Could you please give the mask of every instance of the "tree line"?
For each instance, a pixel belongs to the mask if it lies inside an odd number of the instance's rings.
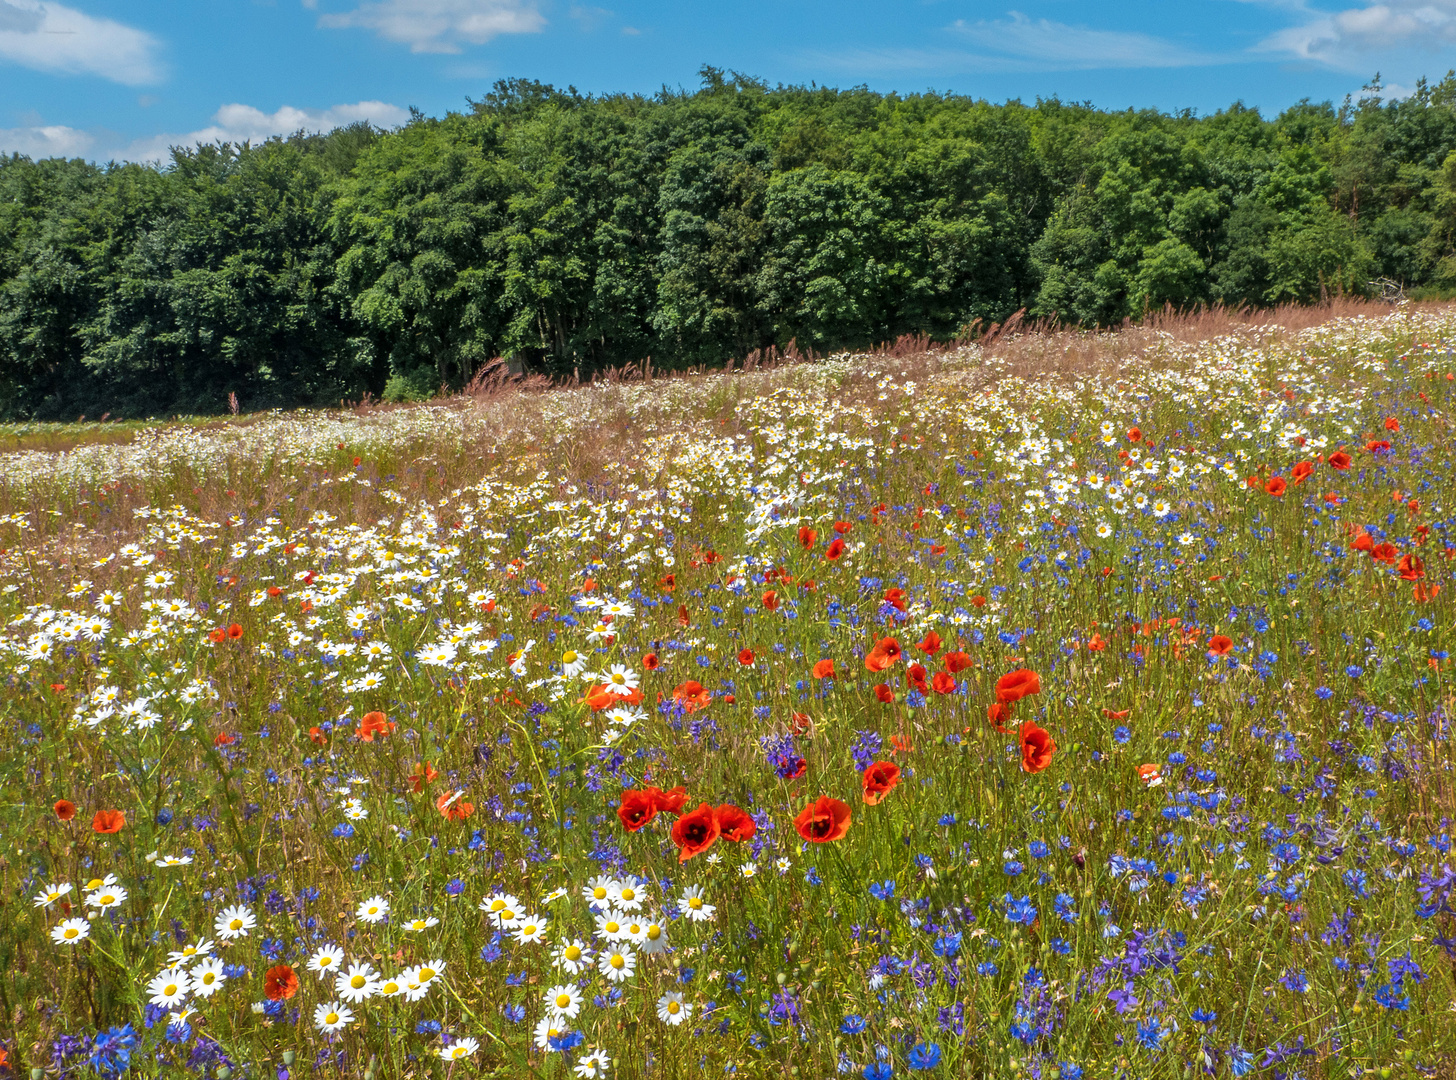
[[[164,167],[0,156],[0,418],[62,418],[223,412],[232,393],[245,409],[330,403],[367,394],[403,400],[462,385],[497,355],[548,375],[582,375],[645,360],[658,370],[712,364],[790,343],[822,352],[920,334],[943,340],[1015,313],[1107,326],[1150,309],[1219,303],[1255,307],[1366,292],[1381,278],[1428,296],[1456,290],[1456,76],[1385,101],[1378,80],[1354,103],[1298,103],[1271,119],[1239,104],[1212,115],[1106,110],[1054,100],[997,104],[964,96],[779,86],[705,67],[700,90],[592,97],[527,80],[503,81],[465,110],[383,131],[364,125],[249,144],[175,148]]]

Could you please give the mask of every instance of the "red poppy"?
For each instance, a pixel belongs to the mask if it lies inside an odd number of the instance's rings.
[[[881,703],[890,704],[894,702],[894,696],[892,691],[888,685],[884,684],[880,684],[875,686],[873,691],[876,697]]]
[[[1420,557],[1413,554],[1407,554],[1401,558],[1397,568],[1403,580],[1414,581],[1424,577],[1424,562]]]
[[[1395,416],[1385,418],[1384,425],[1385,430],[1392,432],[1398,432],[1400,429],[1400,422]]]
[[[642,657],[642,663],[645,670],[651,671],[659,669],[661,663],[659,658],[654,652],[649,652]]]
[[[655,787],[646,788],[646,793],[653,798],[657,810],[661,812],[680,814],[687,799],[686,789],[680,785],[665,792]]]
[[[889,603],[899,611],[904,612],[907,605],[906,594],[903,589],[895,588],[889,588],[885,593],[883,598],[884,602]]]
[[[1264,489],[1268,495],[1277,497],[1281,496],[1287,491],[1287,483],[1281,476],[1274,476],[1265,484]]]
[[[356,732],[357,737],[362,741],[373,743],[376,735],[386,736],[393,733],[396,726],[394,722],[388,720],[383,712],[373,711],[364,715]]]
[[[852,528],[852,523],[847,521],[835,521],[833,528],[836,533],[842,535],[847,534]]]
[[[885,799],[899,782],[900,770],[896,764],[881,761],[873,763],[863,773],[863,801],[869,805],[876,805]]]
[[[223,628],[219,627],[209,631],[208,637],[211,642],[216,643],[220,643],[226,640],[226,632]]]
[[[1341,471],[1348,470],[1352,464],[1352,459],[1350,455],[1343,451],[1338,451],[1328,456],[1326,463],[1335,469]]]
[[[934,655],[942,648],[942,640],[938,634],[933,630],[928,632],[924,639],[916,645],[917,649],[930,656]]]
[[[918,663],[913,663],[907,669],[906,676],[907,684],[923,693],[928,692],[927,679],[927,669]]]
[[[1128,442],[1136,443],[1140,442],[1144,436],[1138,427],[1134,426],[1128,430],[1127,435]]]
[[[438,777],[438,771],[428,764],[422,762],[416,764],[415,769],[409,778],[412,791],[416,793],[422,792],[425,786]]]
[[[119,810],[103,810],[97,812],[93,818],[92,827],[94,832],[100,834],[112,834],[120,832],[126,824],[126,817],[124,812]]]
[[[244,631],[240,624],[234,623],[227,628],[227,637],[231,640],[238,640],[242,638]]]
[[[987,714],[988,722],[999,732],[1003,734],[1011,734],[1011,729],[1006,726],[1010,721],[1012,713],[1011,706],[1007,704],[998,703],[991,704],[987,708]]]
[[[236,741],[234,736],[227,732],[223,732],[214,737],[214,746],[219,747],[230,745]]]
[[[61,799],[54,802],[53,809],[55,815],[59,820],[66,821],[70,821],[76,816],[77,810],[75,804],[65,799]]]
[[[1035,671],[1028,669],[1018,669],[1002,676],[997,682],[995,687],[998,703],[1009,704],[1027,697],[1039,694],[1041,689],[1039,676]]]
[[[779,599],[777,594],[774,590],[770,590],[763,593],[761,599],[762,606],[766,609],[771,611],[776,610],[779,605]]]
[[[679,863],[683,862],[709,849],[721,835],[721,828],[713,806],[703,802],[697,809],[679,818],[674,824],[672,831],[672,840],[679,849]]]
[[[820,680],[827,678],[833,679],[836,676],[833,659],[821,659],[814,664],[812,671],[813,677]]]
[[[1391,445],[1388,440],[1371,440],[1366,443],[1365,450],[1376,453],[1390,450]]]
[[[1314,467],[1312,463],[1308,461],[1301,461],[1294,466],[1292,470],[1292,476],[1293,480],[1296,485],[1302,484],[1314,471]]]
[[[270,586],[267,591],[268,596],[271,598],[278,598],[282,593],[282,588],[275,586]]]
[[[270,968],[265,975],[265,996],[270,1000],[276,1001],[289,999],[297,993],[299,986],[297,975],[289,965],[283,964]]]
[[[319,726],[314,726],[309,729],[309,737],[312,743],[321,745],[327,743],[327,736]]]
[[[1056,744],[1049,732],[1032,722],[1023,723],[1020,733],[1020,741],[1022,760],[1022,769],[1028,773],[1036,773],[1049,766],[1057,749]]]
[[[953,676],[946,672],[942,671],[934,674],[930,684],[933,691],[942,695],[952,694],[957,688],[957,683]]]
[[[851,809],[846,803],[828,796],[822,796],[804,808],[795,819],[794,824],[799,835],[807,841],[818,843],[832,842],[842,838],[847,833],[851,820]]]
[[[845,550],[845,542],[837,536],[826,548],[824,555],[825,559],[829,561],[837,561],[843,554]]]
[[[747,812],[733,804],[721,804],[714,809],[714,814],[718,824],[721,838],[728,841],[741,842],[752,838],[757,828],[752,818]]]
[[[1414,585],[1413,592],[1414,601],[1418,603],[1425,603],[1435,599],[1441,590],[1441,586],[1437,585],[1423,586],[1421,582],[1417,581]]]
[[[946,670],[953,674],[972,666],[972,658],[966,653],[962,651],[954,651],[946,654],[943,660]]]
[[[1103,709],[1103,714],[1105,718],[1116,720],[1126,719],[1130,715],[1131,709],[1117,710]]]
[[[971,597],[971,602],[974,607],[980,608],[985,606],[987,602],[985,595],[977,594]]]
[[[624,828],[629,832],[636,832],[651,822],[658,812],[656,801],[648,791],[624,790],[621,795],[617,815]]]
[[[887,637],[876,643],[865,657],[865,667],[872,672],[882,672],[901,659],[902,654],[900,646],[896,639]]]
[[[679,626],[685,628],[690,626],[690,618],[688,608],[684,605],[680,605],[677,612]]]
[[[818,535],[814,529],[805,526],[798,529],[798,541],[800,546],[806,550],[812,550],[816,544]]]
[[[436,805],[442,816],[449,820],[463,820],[469,818],[474,812],[473,804],[463,799],[464,791],[447,791],[437,798]]]
[[[694,680],[690,680],[676,687],[672,697],[682,705],[685,713],[691,713],[707,707],[711,702],[711,693]]]
[[[737,658],[739,664],[745,666],[753,666],[755,659],[755,655],[751,649],[746,647],[738,653]]]
[[[1214,635],[1208,641],[1208,653],[1212,656],[1222,656],[1230,652],[1233,646],[1233,641],[1228,637],[1224,635]]]
[[[1162,781],[1160,766],[1154,763],[1146,763],[1138,766],[1136,770],[1139,779],[1149,787],[1158,786]]]
[[[1373,559],[1394,566],[1399,552],[1392,543],[1386,542],[1374,546],[1370,553]]]
[[[1351,543],[1351,549],[1366,552],[1372,552],[1374,548],[1374,541],[1370,534],[1362,530]]]

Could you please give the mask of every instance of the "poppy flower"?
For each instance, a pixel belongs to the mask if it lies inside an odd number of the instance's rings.
[[[244,633],[243,629],[240,624],[234,623],[227,628],[227,637],[231,640],[238,640],[242,638]]]
[[[661,665],[659,657],[654,652],[648,652],[642,658],[642,663],[645,670],[653,671],[658,669]]]
[[[658,812],[657,802],[649,791],[624,790],[621,795],[617,815],[626,832],[636,832],[651,822]]]
[[[1090,651],[1098,652],[1103,651],[1107,648],[1107,643],[1102,637],[1099,632],[1094,632],[1093,637],[1085,644]]]
[[[265,996],[270,1000],[277,1001],[289,999],[297,993],[299,986],[297,975],[291,966],[284,964],[270,968],[265,974]]]
[[[221,747],[233,744],[236,740],[234,736],[227,732],[223,732],[215,736],[213,741],[215,747]]]
[[[685,713],[691,713],[707,707],[711,702],[711,693],[695,680],[689,680],[675,688],[673,692],[673,698],[682,705]]]
[[[1349,469],[1352,464],[1352,459],[1349,454],[1343,451],[1338,451],[1327,456],[1326,463],[1338,471],[1344,471]]]
[[[928,692],[927,679],[927,669],[916,662],[907,668],[906,677],[907,684],[923,693]]]
[[[930,684],[933,691],[942,695],[952,694],[957,689],[957,682],[949,673],[942,671],[935,673],[931,679]]]
[[[60,799],[55,802],[53,806],[53,810],[57,818],[62,821],[70,821],[76,816],[77,810],[75,804],[65,799]]]
[[[210,630],[208,635],[209,641],[216,643],[220,643],[226,640],[226,633],[225,629],[220,627]]]
[[[309,735],[310,741],[319,745],[327,744],[327,736],[319,726],[314,726],[309,729]]]
[[[824,555],[825,559],[832,562],[837,560],[843,555],[846,546],[842,538],[836,537],[826,548]]]
[[[688,608],[684,605],[680,605],[677,612],[679,626],[685,628],[691,624]]]
[[[848,533],[852,528],[852,523],[847,521],[836,521],[833,526],[834,531],[841,536]]]
[[[1368,532],[1362,530],[1355,538],[1350,545],[1353,550],[1365,552],[1372,552],[1374,548],[1374,540]]]
[[[416,793],[422,792],[425,786],[437,778],[439,774],[433,767],[426,763],[417,763],[414,772],[409,776],[412,791]]]
[[[1264,489],[1268,495],[1277,497],[1282,496],[1287,491],[1287,483],[1281,476],[1274,476],[1265,484]]]
[[[1435,599],[1441,590],[1441,586],[1437,585],[1423,586],[1421,582],[1417,581],[1414,585],[1413,592],[1414,601],[1418,603],[1425,603]]]
[[[1028,669],[1018,669],[1002,676],[997,682],[995,687],[998,703],[1009,704],[1027,697],[1039,694],[1041,689],[1039,676],[1035,671]]]
[[[1102,711],[1105,718],[1109,719],[1118,720],[1126,719],[1130,715],[1131,709],[1117,710],[1104,709]]]
[[[1162,782],[1160,766],[1153,763],[1139,765],[1136,770],[1140,780],[1149,787],[1159,786]]]
[[[1424,562],[1420,557],[1413,554],[1407,554],[1401,558],[1397,567],[1401,578],[1408,581],[1416,581],[1424,576]]]
[[[977,594],[971,597],[971,602],[974,607],[981,608],[985,606],[987,602],[985,595]]]
[[[1387,563],[1389,565],[1395,565],[1398,555],[1398,551],[1392,543],[1385,542],[1374,546],[1370,553],[1375,560]]]
[[[1053,737],[1044,729],[1030,721],[1022,725],[1020,733],[1020,742],[1023,771],[1034,774],[1046,768],[1050,765],[1057,748]]]
[[[1208,641],[1208,654],[1211,656],[1222,656],[1230,652],[1233,646],[1233,641],[1228,637],[1224,635],[1214,635]]]
[[[900,770],[894,763],[880,761],[870,765],[863,773],[863,801],[869,805],[876,805],[884,800],[899,782]]]
[[[821,659],[814,664],[812,671],[813,677],[820,680],[827,678],[831,679],[835,678],[835,671],[833,659]]]
[[[680,814],[687,799],[686,789],[680,785],[665,792],[655,787],[646,788],[646,793],[653,798],[657,811],[675,814]]]
[[[464,791],[446,791],[436,799],[436,806],[442,816],[449,820],[463,820],[470,817],[474,811],[473,804],[463,799]]]
[[[1395,416],[1385,418],[1384,425],[1385,430],[1392,432],[1398,432],[1400,429],[1400,422]]]
[[[362,741],[373,743],[376,735],[387,735],[392,734],[396,726],[394,722],[388,720],[383,712],[373,711],[364,715],[356,732],[357,737]]]
[[[772,611],[776,610],[779,605],[779,599],[777,594],[774,590],[770,590],[763,593],[761,599],[762,606],[767,610]]]
[[[733,804],[721,804],[714,809],[714,814],[718,824],[721,838],[728,841],[739,842],[751,839],[756,831],[756,826],[752,818],[747,812]]]
[[[1387,440],[1371,440],[1366,443],[1365,450],[1375,453],[1382,453],[1390,450],[1392,444]]]
[[[825,843],[839,840],[847,833],[851,820],[851,809],[846,803],[828,796],[822,796],[804,808],[795,819],[794,824],[797,832],[804,840],[816,843]]]
[[[957,673],[971,666],[973,662],[971,657],[963,651],[953,651],[946,654],[942,661],[947,671],[953,674]]]
[[[126,817],[124,812],[119,810],[103,810],[96,813],[93,818],[92,827],[94,832],[100,834],[112,834],[120,832],[126,824]]]
[[[679,863],[683,862],[709,849],[721,835],[721,828],[713,806],[703,802],[697,809],[677,819],[672,830],[672,840],[679,849]]]
[[[798,529],[798,542],[800,546],[806,550],[812,550],[817,543],[818,533],[813,529],[806,526]]]
[[[942,640],[938,634],[932,630],[915,647],[920,651],[930,656],[934,655],[942,648]]]
[[[753,666],[755,659],[755,655],[751,649],[746,647],[738,653],[737,658],[738,663],[743,666]]]
[[[902,653],[899,643],[896,639],[887,637],[877,642],[867,654],[865,660],[865,666],[869,671],[877,673],[883,671],[901,659]]]
[[[1127,435],[1128,442],[1137,443],[1143,440],[1143,435],[1139,428],[1135,426],[1128,430]]]
[[[905,612],[907,604],[906,593],[901,588],[891,588],[885,591],[883,601],[895,607],[897,611]]]
[[[1011,720],[1011,706],[1000,702],[991,704],[987,708],[987,714],[988,722],[999,732],[1003,734],[1010,734],[1012,730],[1005,725]]]
[[[1308,461],[1302,461],[1293,466],[1292,473],[1293,482],[1297,485],[1302,484],[1314,471],[1314,467],[1312,463]]]
[[[881,703],[890,704],[894,702],[894,696],[892,691],[887,684],[880,684],[875,686],[873,691],[876,697]]]

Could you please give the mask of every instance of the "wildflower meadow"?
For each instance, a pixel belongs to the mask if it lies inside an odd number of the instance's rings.
[[[255,1078],[950,1077],[1456,1077],[1456,788],[1451,741],[1456,482],[1456,308],[1401,308],[1298,327],[1232,322],[1217,331],[1009,337],[941,349],[919,345],[782,366],[551,389],[499,385],[479,398],[205,423],[5,429],[16,448],[0,456],[0,1059],[14,1076]]]

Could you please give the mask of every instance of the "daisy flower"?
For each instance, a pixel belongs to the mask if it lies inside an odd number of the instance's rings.
[[[89,936],[90,930],[90,924],[86,919],[78,918],[71,918],[60,923],[51,930],[50,935],[53,941],[58,944],[69,945],[75,945]]]
[[[316,973],[320,979],[341,969],[344,959],[343,950],[335,945],[329,944],[321,947],[311,956],[307,964],[307,969]]]
[[[660,1020],[672,1026],[677,1026],[691,1017],[692,1005],[685,1002],[681,993],[677,992],[667,992],[657,1001],[657,1014]]]
[[[342,1000],[358,1003],[368,999],[378,993],[380,989],[378,973],[373,970],[369,963],[352,963],[346,971],[339,973],[335,981],[335,991]]]
[[[666,952],[669,946],[665,929],[657,923],[648,923],[638,944],[639,951],[646,955],[652,955]]]
[[[214,924],[215,932],[225,940],[231,940],[247,936],[248,932],[256,926],[256,918],[248,908],[241,906],[233,906],[224,909],[217,917]]]
[[[633,951],[627,948],[603,950],[598,959],[598,969],[602,975],[612,982],[621,982],[631,978],[635,972],[636,957]]]
[[[378,992],[379,996],[392,997],[403,993],[406,989],[399,978],[382,977],[378,984]]]
[[[615,663],[608,672],[604,673],[603,684],[605,690],[609,693],[623,697],[630,696],[639,684],[639,675],[624,665]]]
[[[562,671],[564,678],[576,680],[586,669],[586,660],[584,656],[573,651],[567,651],[562,656]]]
[[[413,920],[405,924],[405,929],[411,932],[419,933],[431,928],[439,924],[439,919],[430,915],[429,917]]]
[[[610,909],[602,914],[595,916],[597,934],[609,942],[619,941],[624,935],[623,926],[624,916]]]
[[[71,892],[73,887],[69,882],[57,885],[53,884],[48,886],[34,898],[34,906],[38,908],[47,908]]]
[[[472,1057],[479,1049],[479,1043],[475,1038],[466,1036],[457,1039],[448,1046],[440,1048],[439,1056],[446,1061],[457,1061]]]
[[[708,904],[703,900],[703,891],[701,886],[693,885],[685,888],[678,903],[680,913],[685,917],[693,921],[706,921],[712,918],[716,909],[714,905]]]
[[[155,977],[147,986],[147,992],[150,996],[150,1004],[167,1008],[178,1005],[186,998],[191,990],[191,980],[187,973],[178,968],[170,968]]]
[[[582,941],[574,939],[558,945],[553,954],[553,963],[570,975],[579,975],[590,966],[590,955],[586,946]]]
[[[314,1011],[314,1023],[321,1032],[328,1033],[340,1030],[353,1021],[354,1017],[353,1012],[340,1002],[334,1002],[318,1005]]]
[[[536,915],[528,915],[520,919],[516,924],[515,929],[517,944],[539,944],[545,941],[545,934],[550,922]]]
[[[211,955],[213,948],[213,941],[203,939],[195,944],[185,945],[180,950],[169,952],[168,959],[173,966]]]
[[[190,973],[192,991],[198,996],[205,999],[210,997],[221,988],[227,977],[224,971],[224,966],[220,958],[212,957],[195,966]]]
[[[128,894],[124,888],[116,887],[107,887],[88,894],[85,898],[85,904],[89,907],[94,907],[102,911],[118,906],[127,898]]]
[[[376,895],[362,902],[356,910],[357,917],[368,923],[375,924],[383,922],[388,915],[390,907],[389,903],[385,898]]]
[[[479,910],[485,912],[492,922],[496,922],[504,915],[509,913],[509,921],[514,922],[516,913],[522,908],[519,899],[509,894],[501,893],[495,893],[484,898],[479,906]]]
[[[581,891],[581,895],[588,901],[589,906],[596,908],[603,908],[610,904],[612,895],[617,885],[616,880],[610,877],[598,876],[591,879]]]
[[[551,988],[543,994],[543,1001],[550,1015],[557,1019],[571,1019],[577,1017],[582,1004],[582,996],[578,988],[573,984],[562,984]]]
[[[575,1068],[576,1075],[583,1080],[597,1080],[606,1076],[611,1061],[603,1050],[595,1050],[580,1058]]]
[[[638,879],[630,876],[615,883],[615,887],[612,892],[613,906],[623,911],[636,911],[641,910],[643,902],[643,883]]]
[[[533,1040],[538,1049],[551,1053],[553,1049],[550,1044],[551,1039],[561,1037],[569,1033],[569,1028],[565,1027],[565,1022],[548,1016],[539,1022],[533,1033]]]
[[[558,887],[552,890],[542,900],[543,906],[552,903],[558,899],[564,898],[569,895],[566,889]]]

